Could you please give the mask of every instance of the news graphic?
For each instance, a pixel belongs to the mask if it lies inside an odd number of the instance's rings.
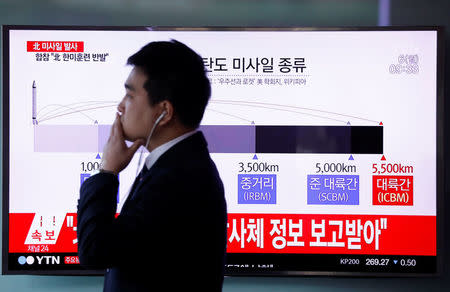
[[[2,168],[9,173],[6,201],[8,205],[6,249],[7,273],[16,274],[39,272],[55,273],[59,271],[83,274],[77,255],[76,213],[80,186],[99,168],[102,155],[118,105],[124,94],[124,83],[132,68],[126,65],[126,59],[150,41],[177,39],[190,47],[202,56],[212,87],[212,95],[199,130],[203,132],[224,184],[228,210],[227,262],[225,268],[227,275],[266,275],[342,273],[389,274],[435,274],[437,265],[437,32],[432,30],[400,31],[208,31],[171,30],[133,31],[62,29],[13,29],[9,30],[9,92],[5,95],[9,137],[3,140],[9,150],[9,163]],[[117,196],[118,214],[127,197],[138,167],[138,152],[129,165],[119,176],[120,186]]]

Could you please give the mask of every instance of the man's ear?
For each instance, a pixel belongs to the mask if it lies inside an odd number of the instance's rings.
[[[160,126],[164,125],[168,123],[172,120],[174,119],[174,110],[173,106],[171,102],[167,100],[163,100],[165,101],[160,102],[159,106],[160,110],[160,114],[158,116],[164,115],[163,116],[159,124]]]

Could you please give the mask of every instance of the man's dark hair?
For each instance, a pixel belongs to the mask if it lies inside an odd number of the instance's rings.
[[[176,115],[185,126],[197,128],[201,121],[211,93],[211,89],[209,79],[207,78],[203,61],[201,57],[191,49],[182,43],[172,39],[171,41],[161,41],[149,43],[136,53],[128,58],[127,64],[136,66],[143,70],[148,78],[144,85],[149,97],[151,106],[164,100],[168,100],[172,103]]]

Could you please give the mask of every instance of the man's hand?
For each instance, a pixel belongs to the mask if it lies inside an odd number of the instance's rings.
[[[102,161],[101,168],[106,171],[112,172],[117,175],[120,172],[128,165],[131,160],[133,156],[140,146],[144,144],[144,141],[141,139],[137,140],[133,143],[131,147],[128,147],[125,142],[122,125],[121,123],[119,114],[117,112],[116,118],[112,126],[109,138],[103,150],[103,156]]]

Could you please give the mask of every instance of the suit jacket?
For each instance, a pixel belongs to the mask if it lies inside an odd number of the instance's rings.
[[[226,248],[226,233],[227,215],[223,185],[215,165],[208,152],[206,140],[200,131],[176,144],[162,155],[140,181],[136,181],[123,207],[119,216],[115,218],[117,203],[116,198],[119,182],[114,174],[100,173],[86,180],[81,187],[78,205],[77,221],[78,251],[81,265],[92,269],[107,268],[105,276],[104,291],[182,291],[186,290],[199,291],[221,291],[222,287]]]

